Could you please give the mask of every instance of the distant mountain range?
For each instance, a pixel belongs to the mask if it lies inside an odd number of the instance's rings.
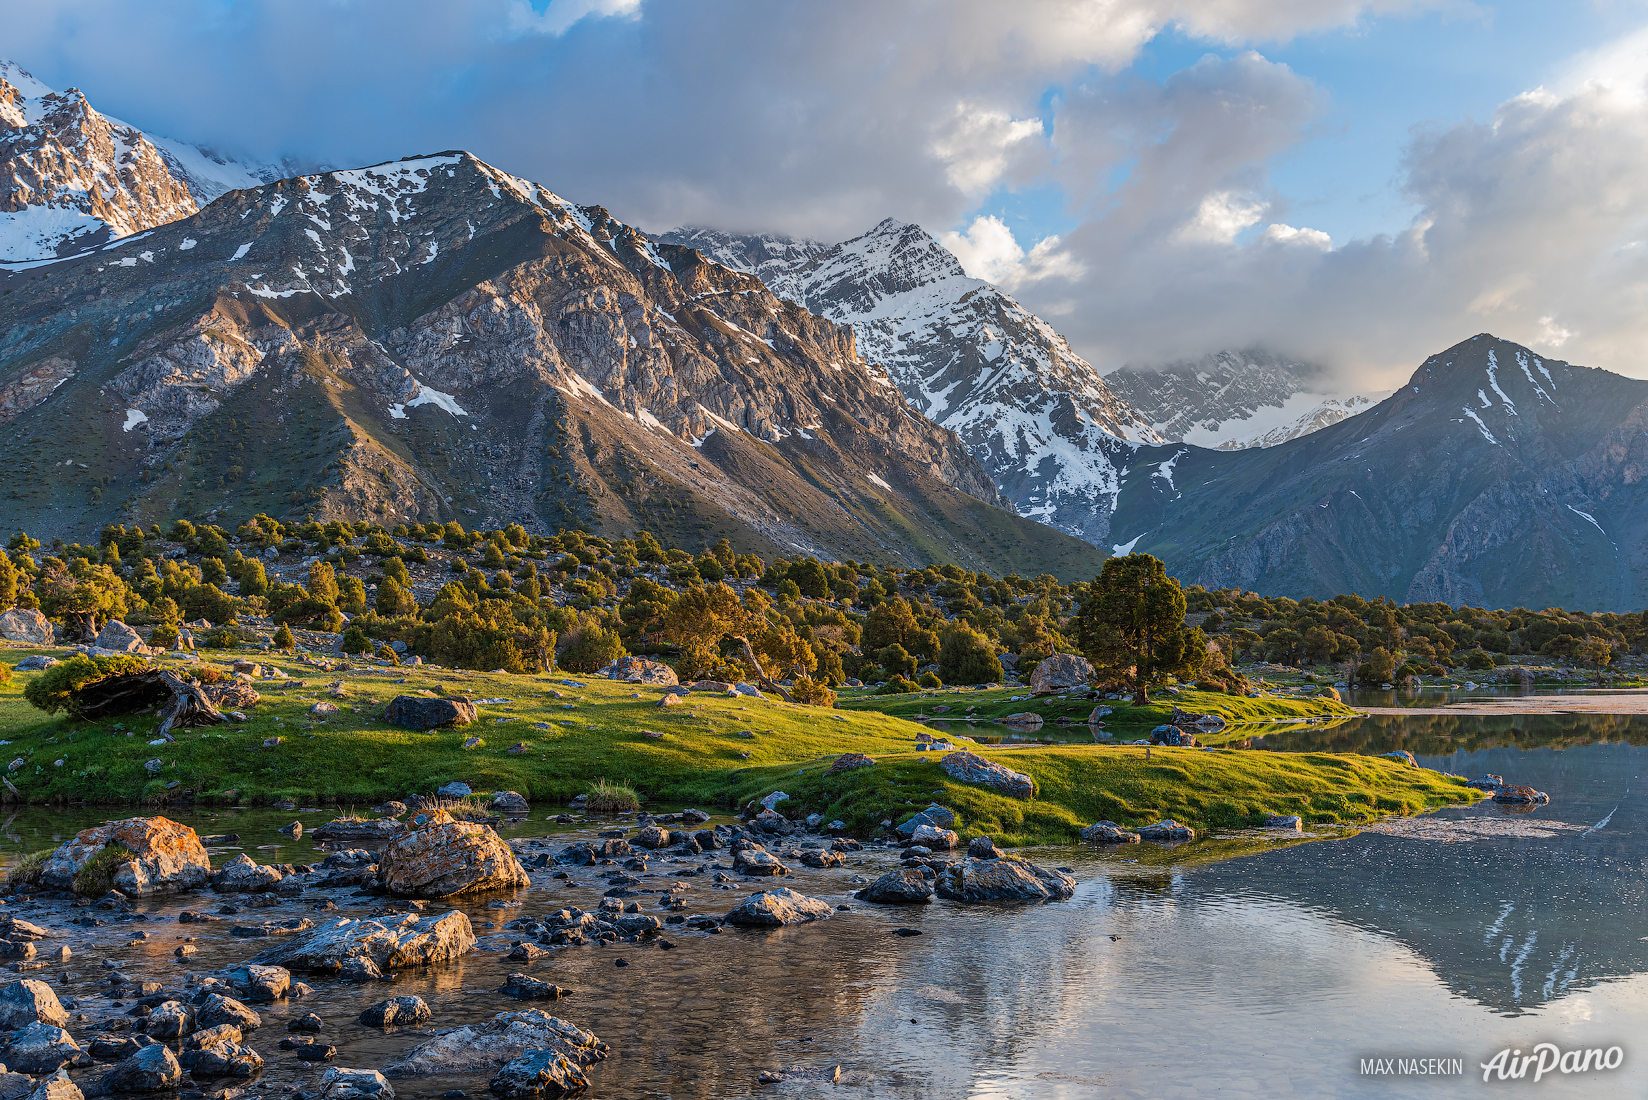
[[[4,63],[0,68],[0,459],[12,473],[0,525],[83,538],[105,523],[248,514],[463,521],[467,526],[587,524],[619,532],[648,527],[680,545],[726,537],[762,553],[963,565],[988,571],[1091,576],[1109,552],[1151,551],[1184,580],[1299,596],[1352,591],[1409,600],[1630,609],[1648,602],[1646,383],[1550,360],[1485,333],[1431,358],[1404,388],[1378,403],[1326,393],[1320,368],[1256,349],[1102,376],[1050,326],[993,285],[968,277],[954,257],[920,227],[891,220],[841,244],[683,228],[656,238],[460,152],[262,182],[291,166],[246,164],[146,135]]]
[[[1322,393],[1328,372],[1320,365],[1295,360],[1258,348],[1239,351],[1222,351],[1194,360],[1147,367],[1125,366],[1104,376],[1115,396],[1131,405],[1163,440],[1224,449],[1272,446],[1324,428],[1372,404],[1371,398],[1361,396],[1335,397]]]

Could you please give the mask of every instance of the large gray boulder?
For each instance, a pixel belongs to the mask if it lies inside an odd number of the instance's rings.
[[[0,1032],[17,1031],[35,1023],[41,1023],[61,1028],[69,1024],[69,1016],[50,987],[45,982],[33,979],[23,979],[10,983],[0,990]]]
[[[676,673],[668,664],[632,655],[620,658],[604,670],[604,675],[610,680],[668,686],[676,686],[680,683]]]
[[[755,846],[736,852],[733,865],[734,870],[742,874],[767,877],[788,875],[788,868],[770,853]]]
[[[23,1073],[0,1072],[0,1098],[7,1100],[70,1100],[84,1100],[84,1094],[71,1080],[66,1070],[60,1068],[49,1076],[42,1079],[37,1083]]]
[[[949,865],[938,872],[934,887],[940,897],[962,902],[1019,901],[1039,901],[1068,898],[1073,894],[1077,880],[1060,872],[1042,868],[1027,861],[1011,858],[980,860],[970,857]]]
[[[936,803],[932,803],[927,807],[896,827],[899,835],[910,838],[918,827],[925,825],[940,829],[952,829],[957,821],[953,811]]]
[[[492,828],[474,822],[460,821],[441,810],[422,811],[409,819],[407,831],[393,839],[382,851],[379,861],[379,880],[390,893],[403,897],[440,898],[466,893],[524,888],[531,882],[512,849]]]
[[[1036,793],[1035,783],[1029,776],[992,762],[971,751],[957,751],[946,754],[939,764],[948,776],[958,781],[991,788],[1010,797],[1025,799],[1033,798]]]
[[[103,1080],[104,1086],[110,1091],[122,1093],[145,1093],[177,1090],[183,1080],[184,1069],[167,1045],[156,1043],[143,1047],[107,1072]]]
[[[391,1077],[468,1075],[494,1071],[530,1050],[550,1049],[585,1067],[607,1058],[609,1046],[592,1034],[539,1009],[498,1014],[491,1020],[445,1031],[411,1049],[385,1068]]]
[[[858,900],[880,904],[916,904],[930,902],[935,894],[930,871],[925,875],[921,869],[906,868],[888,871],[856,894]]]
[[[341,919],[325,922],[306,935],[291,937],[253,958],[252,963],[310,972],[335,974],[354,964],[367,965],[383,973],[393,970],[425,967],[447,963],[470,951],[476,941],[469,919],[462,912],[452,911],[442,915],[421,917],[416,913],[372,919]]]
[[[230,969],[225,976],[232,986],[243,995],[254,1001],[271,1001],[286,997],[291,985],[290,972],[283,967],[254,965],[249,964]]]
[[[955,831],[924,824],[916,828],[911,837],[914,844],[925,847],[932,851],[941,851],[955,849],[959,843],[959,836]]]
[[[0,1049],[0,1057],[10,1070],[34,1075],[51,1073],[79,1059],[83,1053],[69,1032],[60,1027],[36,1021],[11,1035],[9,1043]]]
[[[273,890],[285,876],[278,868],[260,864],[242,852],[224,864],[212,878],[211,885],[214,890],[221,892],[261,893]]]
[[[243,1032],[261,1027],[261,1018],[256,1012],[238,1000],[213,993],[209,995],[196,1009],[196,1025],[200,1028],[209,1028],[226,1024],[234,1026]]]
[[[193,1006],[174,1000],[169,1000],[155,1006],[144,1020],[143,1027],[147,1034],[155,1038],[165,1040],[182,1039],[197,1030]]]
[[[1041,661],[1032,673],[1030,679],[1030,687],[1033,694],[1048,694],[1073,688],[1087,688],[1094,673],[1093,666],[1083,657],[1073,654],[1056,654]]]
[[[127,896],[147,896],[188,890],[205,884],[211,873],[209,856],[194,829],[162,817],[136,817],[113,822],[79,832],[74,839],[57,848],[42,866],[41,881],[47,888],[72,890],[75,876],[84,864],[111,846],[130,854],[130,860],[116,868],[112,885]]]
[[[53,630],[48,619],[37,609],[13,608],[0,614],[0,639],[36,645],[51,645],[54,640]]]
[[[138,632],[120,620],[109,620],[92,643],[97,648],[112,651],[134,653],[146,653],[150,650]]]
[[[478,710],[475,704],[460,698],[433,698],[401,695],[391,701],[384,715],[386,721],[404,728],[422,730],[463,726],[475,722],[478,717]]]
[[[199,1079],[223,1077],[251,1078],[263,1069],[263,1059],[256,1051],[242,1044],[241,1030],[231,1023],[223,1023],[195,1033],[186,1040],[179,1061],[192,1077]]]
[[[834,910],[829,903],[803,895],[790,889],[783,887],[750,895],[726,916],[727,923],[750,927],[775,927],[827,919]]]

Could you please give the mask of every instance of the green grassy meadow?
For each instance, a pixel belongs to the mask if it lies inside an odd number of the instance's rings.
[[[280,801],[356,808],[461,780],[479,792],[514,789],[540,805],[564,802],[602,778],[632,785],[656,808],[692,805],[731,811],[776,789],[788,792],[787,815],[815,812],[861,836],[937,801],[955,809],[963,835],[988,832],[1005,844],[1066,842],[1095,819],[1139,826],[1168,816],[1201,829],[1257,825],[1269,813],[1298,813],[1308,821],[1335,824],[1471,801],[1477,794],[1438,774],[1377,757],[1157,748],[1072,743],[1015,747],[966,744],[956,724],[941,735],[1036,779],[1039,797],[1024,802],[948,779],[933,753],[916,751],[919,725],[899,715],[938,705],[977,703],[1008,714],[1029,707],[1004,702],[1012,692],[958,692],[848,700],[837,710],[695,691],[681,706],[659,707],[660,690],[587,676],[519,675],[353,663],[324,670],[284,655],[253,656],[290,677],[255,682],[262,699],[240,722],[178,731],[176,743],[152,745],[155,715],[130,715],[100,724],[40,713],[23,700],[23,687],[35,673],[21,672],[0,689],[0,760],[19,798],[30,803],[138,804],[154,809],[192,797],[197,806],[258,806]],[[475,699],[481,717],[469,727],[425,733],[398,729],[380,719],[390,698],[422,691]],[[1184,693],[1175,701],[1190,710],[1226,707],[1278,718],[1337,712],[1335,704]],[[878,764],[828,777],[825,771],[844,752],[868,753]],[[203,663],[227,665],[234,655],[202,652]],[[1165,704],[1138,716],[1150,724],[1168,712]],[[4,654],[10,664],[35,651],[17,649]],[[313,714],[317,702],[336,705],[335,714]]]

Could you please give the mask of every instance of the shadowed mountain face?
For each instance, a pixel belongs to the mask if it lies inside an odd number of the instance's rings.
[[[1157,554],[1181,579],[1214,587],[1238,586],[1261,592],[1328,597],[1342,592],[1468,605],[1634,609],[1648,602],[1648,408],[1648,382],[1543,358],[1525,348],[1484,333],[1427,359],[1403,388],[1368,411],[1276,447],[1230,452],[1182,445],[1138,448],[1123,476],[1111,537],[1131,549]]]
[[[687,545],[726,535],[755,550],[909,562],[950,561],[989,571],[1091,576],[1102,555],[1004,510],[987,474],[954,435],[911,410],[888,380],[857,357],[851,332],[775,296],[757,279],[708,261],[691,249],[657,245],[597,207],[580,207],[459,152],[292,179],[226,194],[199,213],[69,260],[0,269],[0,451],[15,477],[0,505],[0,525],[82,535],[104,523],[194,515],[377,516],[386,522],[456,518],[468,525],[590,523],[618,533],[644,527]]]

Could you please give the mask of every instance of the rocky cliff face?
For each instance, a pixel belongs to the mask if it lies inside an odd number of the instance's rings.
[[[853,333],[773,294],[762,282],[683,247],[659,245],[597,207],[580,207],[460,152],[298,178],[226,194],[198,213],[91,255],[1,274],[0,385],[15,389],[11,430],[0,451],[22,476],[0,507],[0,523],[66,533],[112,520],[250,513],[460,520],[467,525],[592,523],[618,532],[645,527],[687,545],[724,536],[765,551],[910,561],[953,560],[997,572],[1044,568],[1074,577],[1093,571],[1099,555],[994,507],[1000,499],[986,472],[954,435],[909,409],[895,387],[856,355]]]
[[[1402,601],[1442,600],[1455,604],[1628,610],[1648,600],[1648,382],[1543,358],[1526,348],[1483,333],[1428,359],[1402,389],[1369,410],[1276,447],[1227,452],[1184,445],[1141,448],[1124,475],[1112,536],[1161,557],[1182,580],[1289,595],[1383,594]]]
[[[1019,513],[1100,546],[1106,543],[1120,470],[1137,442],[1159,442],[1161,438],[1054,329],[989,283],[967,277],[955,257],[918,226],[888,219],[864,235],[833,246],[768,237],[742,237],[705,230],[678,230],[662,238],[701,248],[726,263],[761,273],[777,293],[854,329],[863,358],[881,368],[913,407],[957,433]]]
[[[171,172],[160,151],[139,132],[97,113],[76,88],[58,94],[10,62],[0,62],[0,260],[30,260],[84,248],[193,214],[198,209],[194,196]]]

